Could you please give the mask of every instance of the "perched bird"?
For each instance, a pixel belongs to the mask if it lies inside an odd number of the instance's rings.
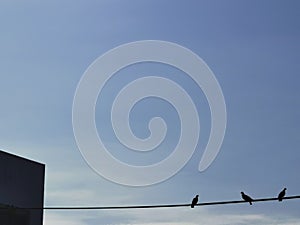
[[[249,196],[245,194],[243,193],[245,192],[241,192],[241,193],[243,200],[246,200],[244,201],[249,202],[250,205],[252,205],[252,203],[253,199]]]
[[[195,198],[193,198],[191,206],[191,208],[194,208],[195,204],[196,205],[198,201],[198,196],[200,195],[196,195]]]
[[[282,200],[286,193],[287,188],[285,188],[279,193],[278,197],[278,201],[282,201]]]

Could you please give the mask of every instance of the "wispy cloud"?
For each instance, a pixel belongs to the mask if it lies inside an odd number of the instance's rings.
[[[88,224],[84,222],[85,217],[81,214],[81,215],[74,213],[66,215],[60,213],[54,212],[46,212],[44,216],[44,225],[54,225],[52,224],[61,225],[59,224],[68,225],[83,225]]]
[[[296,225],[300,224],[300,219],[294,218],[279,218],[261,214],[218,214],[207,211],[209,210],[195,209],[148,209],[144,210],[105,211],[103,212],[95,211],[91,212],[69,213],[64,214],[51,212],[46,214],[45,219],[46,225],[51,224],[83,225],[88,224],[102,225],[107,224],[132,225],[167,225],[171,224],[176,225],[184,225],[188,224],[193,225],[203,224],[210,225],[228,225],[232,224],[247,225],[258,225],[262,224],[269,225]]]

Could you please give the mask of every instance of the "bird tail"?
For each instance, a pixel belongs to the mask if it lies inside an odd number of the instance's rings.
[[[281,202],[283,200],[280,198],[277,200]]]
[[[194,208],[194,205],[191,205],[191,208]]]
[[[252,205],[252,202],[249,202],[250,205]]]

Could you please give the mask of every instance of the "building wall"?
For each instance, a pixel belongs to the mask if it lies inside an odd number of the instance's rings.
[[[15,225],[42,225],[43,221],[43,210],[21,210],[17,208],[42,208],[44,200],[44,187],[45,165],[1,151],[0,152],[0,206],[9,206],[9,209],[0,209],[0,224]]]

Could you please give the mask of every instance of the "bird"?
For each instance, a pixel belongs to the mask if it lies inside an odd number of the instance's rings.
[[[195,208],[193,207],[197,204],[198,200],[198,196],[200,195],[196,195],[193,199],[191,204],[191,208]]]
[[[280,201],[281,202],[286,193],[287,188],[284,188],[278,195],[278,201]]]
[[[252,203],[253,199],[249,196],[245,194],[243,193],[245,192],[241,192],[241,193],[243,200],[246,200],[244,201],[249,202],[250,205],[252,205]]]

